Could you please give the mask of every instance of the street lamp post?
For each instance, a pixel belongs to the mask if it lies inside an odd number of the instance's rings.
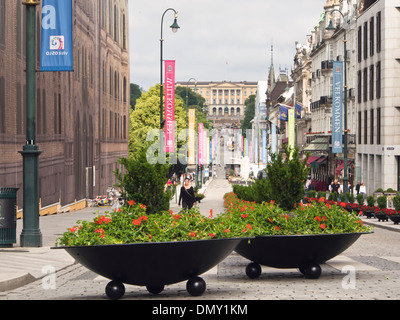
[[[177,23],[177,19],[178,13],[175,9],[171,8],[169,8],[163,13],[161,21],[161,28],[160,49],[160,153],[162,153],[164,148],[163,149],[163,145],[162,132],[161,131],[163,128],[165,121],[163,118],[163,96],[164,92],[163,87],[163,40],[164,42],[163,35],[163,23],[165,14],[169,11],[173,11],[174,13],[174,22],[170,27],[174,33],[176,33],[180,27]]]
[[[23,229],[20,238],[20,243],[21,247],[42,247],[42,235],[39,226],[39,197],[38,174],[38,159],[41,152],[36,144],[36,50],[36,6],[40,3],[36,0],[27,0],[23,3],[26,7],[26,143],[23,147],[23,150],[19,152],[23,157]]]
[[[343,171],[344,169],[343,182],[343,191],[345,198],[345,202],[347,202],[348,182],[349,181],[348,174],[348,140],[347,117],[347,89],[348,91],[347,82],[347,49],[346,45],[347,43],[346,32],[346,28],[343,26],[344,36],[343,40],[344,44],[344,166]],[[344,20],[344,14],[339,10],[335,9],[330,12],[330,20],[329,24],[326,28],[326,30],[336,30],[332,23],[332,12],[338,12]]]

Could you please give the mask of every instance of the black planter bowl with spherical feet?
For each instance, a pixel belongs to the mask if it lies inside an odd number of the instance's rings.
[[[261,275],[261,269],[260,265],[277,268],[297,268],[303,273],[306,278],[315,279],[319,278],[321,274],[321,269],[320,265],[343,252],[353,244],[363,233],[345,233],[341,234],[325,234],[303,235],[289,235],[263,236],[241,241],[234,251],[252,262],[247,266],[246,271],[248,277],[254,279]]]
[[[111,299],[119,299],[123,297],[125,292],[124,284],[145,286],[150,293],[155,294],[161,293],[166,285],[177,283],[188,280],[186,286],[188,293],[194,296],[201,296],[206,291],[206,282],[199,276],[215,266],[230,254],[242,239],[213,239],[211,240],[203,240],[168,242],[126,244],[66,247],[55,247],[54,249],[64,249],[81,264],[96,273],[111,280],[106,287],[106,295]]]

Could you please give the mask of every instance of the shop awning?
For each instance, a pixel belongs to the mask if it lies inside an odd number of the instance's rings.
[[[325,136],[327,137],[320,137],[312,141],[309,145],[304,148],[304,151],[314,152],[319,151],[329,151],[329,137]]]
[[[340,174],[344,167],[344,161],[342,161],[342,163],[336,168],[335,172],[336,174]],[[348,160],[347,165],[348,166],[354,161],[352,160]]]
[[[310,156],[307,160],[307,165],[309,165],[313,162],[316,161],[321,157],[317,156]]]

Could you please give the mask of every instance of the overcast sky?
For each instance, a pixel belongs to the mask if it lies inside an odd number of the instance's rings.
[[[306,35],[311,33],[317,23],[327,0],[129,0],[131,75],[130,83],[135,83],[147,90],[160,81],[160,50],[161,18],[166,9],[173,8],[178,12],[178,23],[181,28],[175,35],[169,27],[173,22],[174,16],[172,11],[167,12],[164,19],[163,35],[164,41],[164,60],[176,60],[176,81],[186,81],[193,77],[198,81],[267,81],[271,58],[271,44],[274,44],[274,59],[275,73],[278,74],[279,68],[291,70],[295,51],[295,40],[302,44],[306,43]]]

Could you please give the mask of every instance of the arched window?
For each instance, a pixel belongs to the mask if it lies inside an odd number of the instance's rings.
[[[239,107],[236,109],[236,113],[238,117],[239,116],[241,115],[241,111]]]
[[[213,116],[216,116],[217,112],[217,110],[214,106],[213,111]]]

